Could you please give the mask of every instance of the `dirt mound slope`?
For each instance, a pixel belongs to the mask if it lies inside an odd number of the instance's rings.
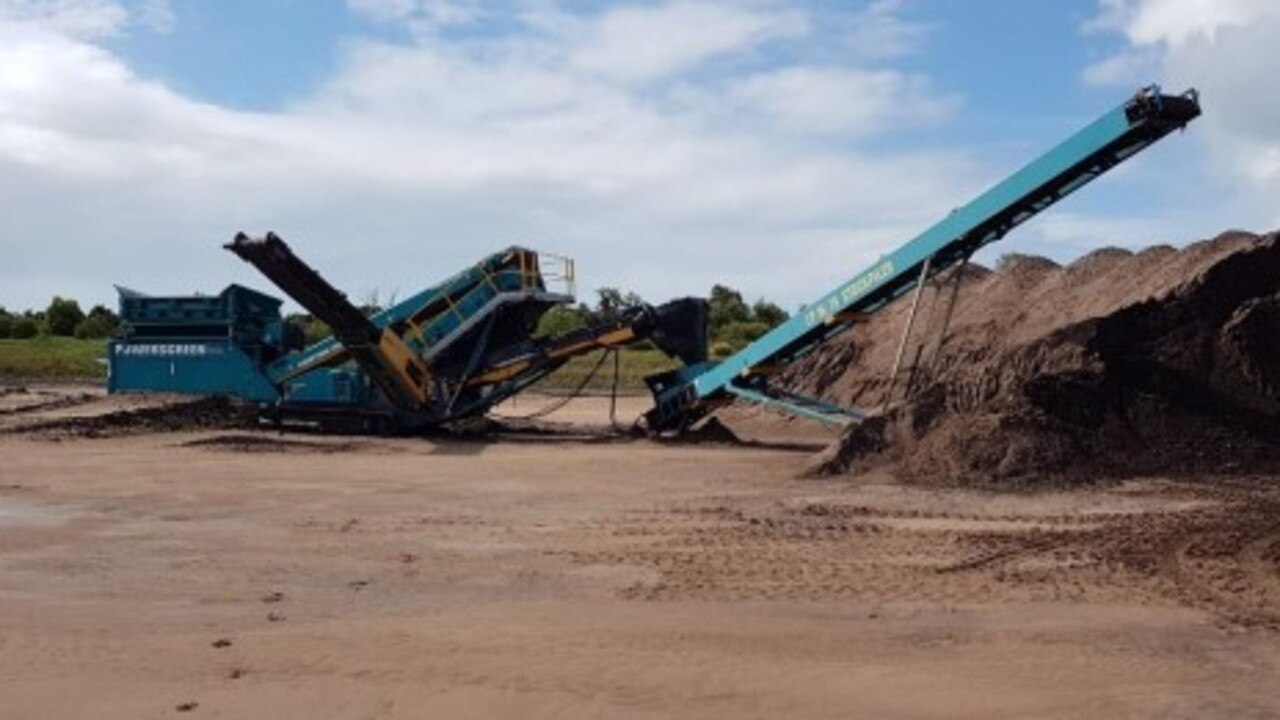
[[[1065,267],[1027,256],[1012,257],[993,272],[971,267],[965,274],[945,342],[938,343],[947,297],[941,288],[925,294],[907,357],[909,368],[898,375],[889,411],[849,430],[809,468],[813,474],[830,474],[888,464],[905,480],[937,483],[1008,484],[1152,474],[1194,475],[1280,471],[1280,287],[1280,236],[1232,232],[1177,250],[1163,246],[1136,252],[1112,249],[1098,250]],[[907,302],[902,300],[794,368],[782,379],[794,388],[851,406],[882,408]]]

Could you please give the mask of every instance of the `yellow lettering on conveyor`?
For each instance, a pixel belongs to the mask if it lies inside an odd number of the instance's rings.
[[[806,320],[810,326],[815,326],[828,320],[861,296],[865,294],[878,284],[892,276],[894,269],[892,260],[885,260],[881,264],[857,277],[846,285],[821,300],[806,311]]]

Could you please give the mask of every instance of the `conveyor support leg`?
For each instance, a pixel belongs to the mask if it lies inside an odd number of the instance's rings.
[[[924,259],[914,291],[908,317],[899,344],[888,387],[885,394],[882,411],[887,410],[892,399],[893,393],[914,324],[919,305],[919,301],[928,278],[932,257]]]

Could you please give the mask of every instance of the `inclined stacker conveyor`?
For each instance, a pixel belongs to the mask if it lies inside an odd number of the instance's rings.
[[[1200,115],[1198,95],[1193,89],[1179,95],[1164,95],[1157,86],[1150,86],[946,217],[870,267],[803,308],[800,313],[721,362],[687,366],[650,379],[656,406],[645,416],[652,431],[679,430],[711,410],[736,398],[837,425],[859,420],[867,413],[794,394],[770,384],[770,377],[781,366],[805,356],[816,347],[905,294],[915,292],[890,381],[890,394],[901,367],[922,290],[931,279],[966,262],[975,251],[1004,237],[1008,232]]]

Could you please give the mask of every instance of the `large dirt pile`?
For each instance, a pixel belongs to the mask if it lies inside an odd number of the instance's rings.
[[[1008,483],[1144,474],[1193,474],[1280,471],[1280,236],[1233,232],[1180,249],[1158,246],[1136,253],[1115,249],[1099,250],[1065,267],[1031,256],[1008,257],[996,271],[968,267],[944,345],[937,342],[947,297],[942,289],[924,295],[907,361],[919,357],[918,369],[901,373],[893,395],[899,401],[910,387],[910,399],[848,431],[811,466],[814,474],[830,474],[890,464],[901,478],[913,481],[969,484]],[[880,409],[908,304],[904,299],[793,369],[783,379],[790,387],[856,407]]]

